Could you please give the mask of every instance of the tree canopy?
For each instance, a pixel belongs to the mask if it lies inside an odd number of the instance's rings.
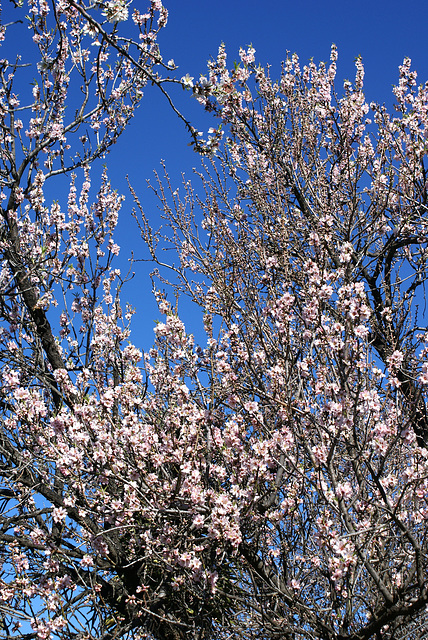
[[[186,75],[179,82],[213,117],[213,127],[206,141],[186,122],[202,161],[193,183],[186,178],[179,189],[165,174],[152,184],[165,219],[156,230],[134,187],[135,213],[145,249],[155,264],[155,294],[163,320],[156,325],[153,348],[144,355],[132,341],[131,310],[120,303],[126,296],[125,280],[114,262],[118,251],[113,235],[123,202],[104,173],[98,193],[92,195],[90,168],[127,126],[148,82],[163,91],[173,66],[163,63],[155,38],[168,16],[159,0],[143,14],[119,0],[89,4],[73,0],[28,3],[39,76],[26,103],[21,101],[28,85],[16,87],[24,63],[2,60],[0,93],[2,214],[0,441],[1,638],[151,639],[420,640],[427,634],[428,420],[426,406],[428,378],[425,285],[427,270],[427,189],[428,85],[418,86],[408,58],[400,68],[393,113],[364,97],[362,61],[357,58],[355,80],[335,90],[337,51],[332,46],[330,63],[300,65],[297,55],[286,58],[278,81],[256,62],[253,47],[240,51],[240,61],[229,69],[224,45],[196,84]],[[45,181],[70,173],[68,200],[45,201]],[[180,300],[188,297],[201,320],[204,332],[193,335],[180,318]],[[17,24],[3,26],[4,47]]]

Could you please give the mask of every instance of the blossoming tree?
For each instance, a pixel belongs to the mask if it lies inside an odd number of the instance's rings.
[[[131,13],[125,0],[98,2],[29,0],[8,8],[0,33],[4,48],[34,59],[0,60],[0,182],[2,209],[0,232],[1,269],[0,332],[1,391],[0,458],[0,553],[2,568],[0,579],[0,637],[123,637],[142,627],[161,637],[169,637],[174,608],[166,619],[163,568],[154,554],[148,563],[140,559],[145,539],[151,540],[149,504],[142,500],[138,480],[143,477],[148,496],[151,491],[152,461],[146,472],[139,430],[144,394],[143,376],[137,366],[141,354],[127,342],[129,314],[121,311],[118,295],[122,280],[111,261],[119,250],[112,237],[122,202],[104,174],[96,197],[90,200],[92,162],[103,157],[130,121],[148,82],[162,90],[174,63],[163,64],[157,44],[158,31],[166,24],[167,13],[160,0],[153,0],[145,13],[135,8]],[[57,176],[70,175],[68,202],[46,202],[46,188]],[[194,616],[182,608],[177,624],[187,629]]]
[[[190,581],[200,584],[208,568],[216,571],[216,594],[226,595],[235,615],[221,624],[225,637],[343,640],[424,638],[428,633],[428,538],[428,419],[425,400],[428,381],[425,287],[428,253],[427,186],[428,85],[418,86],[408,58],[404,60],[395,92],[395,113],[391,116],[383,106],[367,103],[363,91],[364,66],[357,58],[355,83],[346,82],[342,97],[334,89],[337,53],[333,46],[330,64],[300,66],[297,56],[287,58],[278,82],[254,62],[254,50],[241,51],[241,63],[228,70],[224,47],[194,90],[197,99],[219,119],[228,136],[216,159],[205,164],[197,179],[203,183],[200,191],[186,180],[179,191],[161,179],[155,186],[166,218],[162,230],[153,233],[141,207],[140,228],[161,276],[200,307],[207,341],[196,348],[170,305],[160,300],[167,320],[156,328],[157,342],[149,369],[155,390],[146,402],[166,431],[158,464],[176,467],[166,482],[181,515],[166,524],[170,540],[177,536],[186,518],[194,524],[194,539],[185,557],[175,542],[177,564],[188,567]],[[167,275],[163,249],[172,246],[179,256]],[[164,539],[158,538],[158,552],[171,556]],[[213,148],[219,147],[219,128],[212,137]],[[166,486],[157,474],[158,491]],[[226,561],[229,573],[222,573]]]
[[[228,72],[224,48],[195,87],[187,75],[182,82],[219,121],[204,149],[219,153],[201,169],[202,196],[186,181],[180,191],[161,180],[156,187],[166,218],[163,229],[155,232],[141,207],[137,221],[161,278],[200,307],[205,335],[198,345],[161,287],[156,293],[163,321],[156,326],[154,347],[145,357],[129,340],[131,311],[120,306],[121,275],[112,262],[118,249],[112,237],[122,203],[104,175],[98,194],[91,200],[90,164],[108,150],[130,119],[148,81],[163,87],[156,34],[166,21],[166,12],[158,0],[143,15],[120,0],[88,4],[76,0],[30,1],[30,20],[39,74],[29,96],[14,86],[27,67],[3,59],[0,80],[2,222],[0,237],[2,255],[1,290],[0,556],[0,638],[155,638],[268,638],[340,640],[423,638],[427,600],[428,430],[425,402],[428,368],[423,296],[427,257],[425,164],[428,88],[418,87],[408,60],[401,67],[395,116],[364,99],[361,61],[354,84],[346,83],[343,98],[335,94],[336,50],[329,65],[300,67],[296,56],[286,60],[278,83],[254,63],[254,50],[241,51],[241,63]],[[46,182],[65,173],[72,173],[67,204],[45,202]],[[161,250],[172,246],[176,255],[170,279]],[[11,23],[1,30],[8,39],[20,25]],[[138,36],[120,30],[132,20]]]

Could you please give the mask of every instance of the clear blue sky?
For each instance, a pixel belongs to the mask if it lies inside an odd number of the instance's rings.
[[[178,78],[187,73],[197,78],[205,72],[207,59],[216,55],[221,41],[226,44],[230,65],[238,56],[239,47],[251,44],[255,47],[257,61],[272,66],[272,76],[279,75],[280,64],[288,51],[297,53],[303,65],[312,57],[315,61],[328,60],[332,43],[337,44],[339,53],[338,90],[342,79],[354,77],[354,60],[357,55],[362,55],[366,71],[366,93],[368,100],[392,104],[392,85],[398,80],[398,66],[406,55],[411,57],[420,82],[428,81],[428,49],[427,44],[428,4],[421,0],[369,0],[333,2],[326,0],[299,0],[292,2],[277,0],[163,0],[169,11],[169,21],[160,38],[161,50],[165,60],[173,58],[178,66]],[[159,220],[156,205],[144,183],[163,158],[177,185],[182,171],[190,175],[193,166],[198,166],[198,157],[188,145],[189,136],[155,87],[148,87],[139,111],[127,130],[106,160],[111,181],[126,197],[118,233],[118,241],[121,246],[120,265],[125,272],[131,250],[137,258],[147,255],[130,214],[133,203],[126,186],[125,175],[129,176],[155,226]],[[150,293],[149,267],[140,264],[134,265],[138,276],[123,290],[123,299],[131,302],[139,310],[133,324],[133,342],[147,350],[153,342],[153,324],[158,314]],[[177,105],[199,129],[208,130],[211,122],[189,93],[178,88],[172,93]],[[131,5],[142,10],[146,8],[146,0],[134,0]],[[2,8],[6,15],[10,10],[10,3],[5,1]],[[65,200],[66,194],[56,193],[53,197]],[[60,181],[50,187],[60,188]],[[186,306],[185,315],[189,318],[190,312]]]
[[[278,72],[287,50],[298,53],[302,63],[313,57],[315,61],[328,60],[332,42],[338,46],[339,55],[338,80],[354,76],[354,58],[361,53],[366,69],[366,92],[369,100],[390,103],[392,98],[391,88],[398,78],[398,66],[405,56],[410,56],[422,82],[428,79],[428,3],[423,1],[371,0],[337,2],[316,0],[302,0],[291,2],[279,0],[163,0],[169,11],[169,22],[160,39],[161,49],[165,59],[173,58],[179,66],[179,76],[189,73],[196,78],[205,71],[207,58],[216,55],[220,42],[225,42],[231,64],[238,56],[239,47],[252,43],[256,50],[256,59],[263,64],[271,63],[274,75]],[[188,141],[185,132],[171,115],[166,104],[154,90],[148,91],[136,120],[114,154],[121,152],[126,144],[128,153],[137,163],[129,168],[132,175],[139,175],[142,169],[149,172],[163,158],[171,165],[195,161],[191,150],[186,147]],[[182,109],[197,118],[198,111],[188,95],[180,91],[176,95]],[[145,6],[145,0],[134,0],[134,6]]]
[[[313,57],[315,61],[328,60],[332,42],[338,46],[339,55],[338,78],[345,79],[354,75],[354,58],[361,53],[366,69],[366,92],[369,100],[391,103],[391,88],[398,78],[398,66],[405,56],[410,56],[422,82],[428,79],[428,4],[422,1],[372,0],[334,2],[317,0],[303,0],[292,2],[277,0],[163,0],[169,11],[169,23],[160,38],[161,49],[165,59],[173,58],[179,66],[178,75],[189,74],[196,77],[205,71],[208,58],[216,55],[220,42],[225,42],[231,64],[238,56],[239,47],[251,44],[255,47],[257,60],[272,65],[273,73],[278,72],[287,50],[298,53],[303,64]],[[162,157],[171,165],[196,162],[191,150],[186,147],[188,140],[184,130],[170,113],[166,104],[154,90],[148,90],[137,117],[113,155],[115,157],[127,147],[127,156],[136,159],[129,168],[131,176],[147,175]],[[188,94],[178,91],[176,98],[181,108],[197,120],[198,112]],[[146,0],[134,0],[134,6],[144,6]]]
[[[216,55],[220,42],[225,42],[231,65],[238,56],[239,47],[251,44],[255,47],[257,62],[272,64],[272,75],[278,74],[287,50],[298,54],[303,65],[313,56],[314,61],[328,60],[332,43],[337,44],[339,53],[337,81],[355,76],[354,58],[362,54],[366,72],[365,81],[367,99],[392,105],[392,85],[398,81],[398,67],[406,56],[411,57],[420,82],[428,81],[428,4],[423,1],[374,0],[342,1],[301,0],[292,2],[277,0],[163,0],[169,11],[169,22],[160,39],[161,48],[164,59],[174,58],[179,67],[178,76],[188,73],[196,78],[205,71],[207,59]],[[128,131],[113,150],[109,161],[111,178],[119,185],[123,184],[123,173],[127,172],[156,224],[158,217],[156,205],[145,188],[145,181],[163,158],[178,185],[181,170],[191,175],[192,166],[198,166],[198,158],[188,145],[188,136],[182,126],[170,112],[164,100],[152,88],[147,93],[137,116]],[[124,293],[139,309],[133,325],[133,340],[145,349],[152,343],[153,321],[157,314],[149,293],[148,268],[136,265],[137,277]],[[134,230],[126,212],[131,205],[131,198],[127,196],[120,230],[121,258],[133,250],[136,257],[143,256],[143,246],[135,240]],[[198,128],[206,130],[210,125],[189,93],[177,90],[175,97],[179,106],[195,123]],[[193,331],[190,309],[184,307],[188,329]],[[134,6],[143,5],[145,0],[134,0]]]

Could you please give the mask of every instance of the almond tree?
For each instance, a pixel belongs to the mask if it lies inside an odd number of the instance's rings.
[[[157,44],[158,31],[166,25],[167,13],[160,0],[153,0],[145,13],[122,0],[89,3],[71,0],[30,0],[25,8],[17,1],[0,31],[3,46],[12,51],[15,43],[30,40],[23,48],[35,65],[19,58],[0,62],[0,183],[2,206],[0,249],[2,253],[0,318],[1,408],[0,439],[0,552],[2,567],[0,582],[1,638],[97,638],[136,637],[143,628],[162,638],[175,637],[175,625],[183,636],[194,629],[203,606],[207,621],[213,616],[208,586],[201,586],[198,606],[193,605],[193,586],[177,592],[167,611],[165,604],[173,591],[171,562],[152,549],[157,521],[171,518],[163,495],[156,496],[156,482],[162,483],[163,469],[156,457],[156,442],[150,438],[143,404],[146,380],[137,365],[142,354],[128,342],[131,310],[120,310],[119,293],[123,280],[112,262],[119,249],[112,238],[122,202],[104,174],[97,195],[91,196],[91,164],[104,156],[130,121],[148,83],[156,85],[168,98],[164,85],[175,65],[163,63]],[[46,189],[52,179],[69,174],[68,200],[47,202]],[[207,569],[204,585],[215,579]]]
[[[154,348],[145,356],[129,341],[132,310],[121,307],[119,296],[124,280],[112,261],[119,250],[112,237],[122,202],[104,174],[99,192],[91,198],[91,163],[106,152],[131,117],[148,81],[163,89],[162,62],[155,39],[167,16],[159,0],[142,15],[119,0],[89,4],[72,0],[51,3],[30,2],[30,23],[39,64],[37,80],[29,97],[14,82],[28,68],[3,60],[1,83],[2,272],[0,465],[2,480],[0,612],[3,638],[15,638],[262,638],[309,639],[422,638],[426,627],[427,431],[425,405],[428,348],[424,323],[426,177],[424,167],[428,89],[418,88],[408,60],[401,67],[395,115],[364,101],[362,61],[358,61],[355,84],[346,83],[341,99],[334,90],[336,50],[329,65],[300,67],[296,56],[286,61],[278,83],[254,63],[254,50],[241,51],[241,64],[228,72],[224,48],[195,87],[187,75],[181,81],[220,122],[203,147],[218,154],[201,171],[203,197],[187,181],[180,190],[161,181],[156,187],[167,223],[155,233],[140,206],[139,226],[163,281],[166,277],[162,249],[172,247],[177,253],[171,280],[179,303],[171,303],[158,285],[157,298],[164,320],[156,326]],[[206,335],[199,346],[179,318],[180,293],[199,305]],[[68,203],[45,203],[46,180],[70,172]],[[4,37],[13,35],[20,24],[9,24]],[[128,34],[132,19],[138,35]]]
[[[235,615],[221,622],[224,637],[300,640],[420,639],[428,635],[428,493],[427,339],[425,304],[428,250],[427,192],[428,84],[418,86],[408,58],[401,67],[394,114],[376,103],[367,104],[363,91],[364,66],[357,58],[355,82],[345,82],[341,97],[334,89],[337,53],[333,46],[330,64],[300,66],[297,56],[287,58],[278,82],[254,62],[254,49],[241,50],[241,62],[229,71],[224,47],[193,91],[199,101],[222,122],[210,141],[218,156],[206,162],[198,176],[199,189],[186,180],[180,190],[163,178],[155,186],[166,219],[162,229],[154,233],[140,205],[139,223],[163,284],[174,286],[175,295],[187,295],[200,309],[207,341],[194,349],[177,315],[177,308],[158,293],[166,321],[156,327],[157,344],[152,353],[150,409],[166,432],[160,464],[168,463],[167,482],[181,506],[181,521],[190,516],[197,532],[188,553],[194,582],[199,584],[209,548],[217,570],[215,595],[227,596]],[[164,248],[175,248],[177,261],[166,265]],[[179,536],[179,525],[170,521],[168,530]],[[224,145],[220,145],[221,127],[228,133]],[[233,574],[221,575],[226,562]]]

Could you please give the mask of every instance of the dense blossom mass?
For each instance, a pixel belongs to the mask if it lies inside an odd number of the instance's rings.
[[[128,124],[149,82],[165,93],[163,76],[175,67],[164,63],[155,39],[167,20],[167,10],[155,0],[144,14],[126,1],[29,0],[27,24],[37,58],[37,81],[27,86],[25,61],[1,60],[0,85],[1,288],[0,315],[0,474],[1,638],[85,640],[150,639],[421,640],[428,631],[428,419],[426,407],[428,375],[424,288],[427,271],[427,191],[428,85],[420,85],[408,59],[400,66],[394,114],[364,98],[362,60],[356,59],[356,79],[335,92],[337,52],[333,46],[329,64],[301,66],[297,55],[286,58],[278,81],[256,63],[253,47],[240,51],[240,62],[229,70],[224,45],[198,81],[187,74],[175,81],[198,100],[214,121],[205,141],[190,127],[195,148],[206,155],[192,185],[187,179],[178,189],[165,175],[152,185],[163,209],[163,228],[155,230],[135,191],[136,221],[159,278],[155,292],[160,314],[151,351],[144,353],[131,342],[131,309],[120,304],[125,280],[115,262],[119,249],[113,236],[123,202],[104,172],[95,195],[91,175],[92,161],[104,156]],[[179,318],[180,300],[186,295],[201,314],[198,341]],[[68,200],[47,202],[45,182],[69,173]],[[19,29],[20,3],[0,33],[5,51]]]

